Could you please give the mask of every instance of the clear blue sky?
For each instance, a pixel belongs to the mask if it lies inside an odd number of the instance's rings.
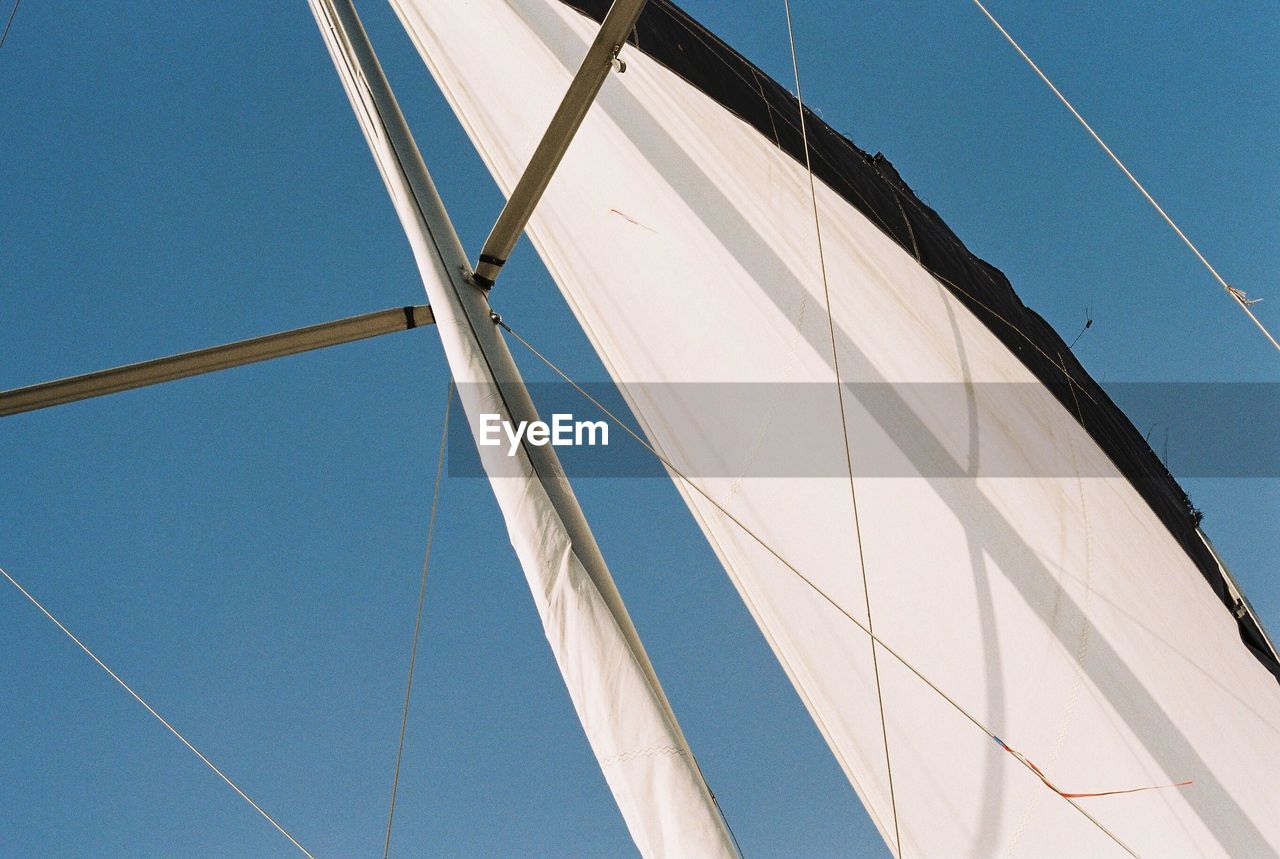
[[[428,329],[0,421],[0,562],[319,856],[374,856],[381,844],[446,371],[435,335]],[[0,60],[0,389],[424,299],[410,252],[304,3],[83,3],[25,0]],[[1096,322],[1076,351],[1102,381],[1280,381],[1280,360],[968,1],[918,3],[794,3],[806,99],[865,149],[882,150],[976,252],[1006,271],[1025,300],[1070,338],[1090,306]],[[486,484],[457,477],[446,483],[397,819],[399,855],[628,855],[632,848],[562,686]],[[1280,330],[1280,161],[1280,12],[1261,3],[995,3],[991,6],[1234,282],[1266,299],[1258,313]],[[582,480],[577,489],[695,751],[750,857],[883,855],[883,846],[670,485],[658,480]],[[0,854],[7,856],[292,856],[290,846],[6,585],[0,591]],[[365,20],[466,244],[475,251],[501,199],[387,7],[364,1]],[[1279,630],[1280,480],[1198,479],[1186,483],[1214,538],[1272,630]],[[606,377],[531,249],[524,243],[495,294],[495,304],[583,380]],[[781,2],[697,3],[686,6],[776,77],[790,75]],[[1136,414],[1142,428],[1173,416]],[[547,374],[518,354],[531,380]]]

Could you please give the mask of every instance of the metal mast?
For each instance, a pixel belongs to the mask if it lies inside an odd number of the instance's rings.
[[[552,447],[524,444],[513,462],[503,447],[478,447],[577,713],[635,842],[645,856],[735,856],[731,837],[701,774]],[[490,308],[486,291],[473,280],[468,260],[361,23],[350,0],[308,0],[411,243],[435,317],[437,326],[473,435],[483,413],[514,423],[537,421],[537,413]]]

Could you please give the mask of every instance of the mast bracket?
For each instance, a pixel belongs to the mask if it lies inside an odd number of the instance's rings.
[[[487,292],[494,285],[494,281],[488,277],[482,276],[468,267],[462,265],[461,270],[465,280]],[[488,270],[494,270],[494,278],[505,263],[506,259],[500,259],[481,253],[478,260],[478,265]]]

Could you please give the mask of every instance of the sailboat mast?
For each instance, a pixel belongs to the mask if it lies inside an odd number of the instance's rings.
[[[578,716],[636,844],[645,856],[735,856],[731,839],[552,447],[524,444],[513,462],[504,447],[478,446],[480,454]],[[538,420],[537,412],[490,309],[485,291],[471,281],[469,262],[361,23],[350,0],[308,0],[411,243],[473,436],[484,413],[515,425]]]

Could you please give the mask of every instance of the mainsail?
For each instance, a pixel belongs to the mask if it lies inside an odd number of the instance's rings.
[[[673,6],[654,0],[641,18],[622,73],[608,80],[528,226],[534,244],[653,445],[673,467],[678,488],[886,842],[899,855],[1267,855],[1280,850],[1280,673],[1267,641],[1218,568],[1180,492],[1134,430],[1043,321],[1022,306],[1000,273],[973,257],[881,158],[869,158],[810,114],[806,117],[811,159],[805,157],[799,110],[782,88]],[[402,22],[499,185],[510,193],[598,25],[606,4],[549,0],[392,0]],[[765,401],[750,414],[706,406],[704,384],[827,385],[833,392],[806,430]],[[829,445],[847,423],[852,473],[780,478],[753,467],[800,447]],[[903,474],[868,474],[867,450],[905,450]],[[870,386],[875,395],[836,401],[835,381]],[[933,385],[955,393],[958,408],[939,408]],[[1184,787],[1095,795],[1186,782]],[[1016,473],[989,468],[992,462],[1017,463]]]

